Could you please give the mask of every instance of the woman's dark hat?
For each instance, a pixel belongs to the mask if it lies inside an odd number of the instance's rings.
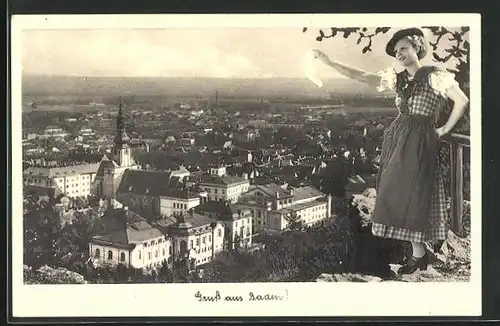
[[[417,28],[408,28],[410,29],[405,29],[397,31],[386,45],[386,53],[389,55],[394,57],[395,55],[394,47],[398,41],[407,36],[424,36],[423,31]]]

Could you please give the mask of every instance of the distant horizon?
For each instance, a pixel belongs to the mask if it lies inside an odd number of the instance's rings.
[[[276,79],[281,79],[308,80],[304,77],[280,76],[273,76],[251,77],[228,77],[206,76],[134,76],[100,75],[96,76],[84,75],[47,74],[43,74],[23,73],[21,77],[60,77],[83,78],[124,78],[131,79],[129,78],[148,79],[215,79],[228,80],[232,79],[251,80],[267,79],[265,80]],[[328,77],[323,80],[351,80],[351,79],[344,77]]]

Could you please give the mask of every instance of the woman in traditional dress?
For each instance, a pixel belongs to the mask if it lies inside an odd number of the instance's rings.
[[[425,242],[438,242],[446,239],[448,223],[448,218],[443,181],[440,169],[438,152],[439,138],[450,132],[462,117],[469,102],[467,97],[458,86],[453,74],[433,66],[425,66],[419,61],[426,55],[427,47],[423,32],[416,28],[398,30],[386,45],[386,53],[394,58],[404,67],[404,71],[397,73],[392,67],[377,73],[369,73],[332,60],[320,50],[314,50],[314,55],[326,64],[346,76],[376,87],[381,92],[389,88],[397,93],[396,101],[399,115],[384,132],[384,137],[377,181],[377,194],[375,206],[372,216],[372,231],[375,236],[412,242],[413,254],[399,270],[397,274],[410,274],[418,270],[425,270],[429,262],[429,258],[424,246]],[[453,109],[446,123],[441,126],[437,125],[438,112],[449,103],[450,99],[453,103]]]

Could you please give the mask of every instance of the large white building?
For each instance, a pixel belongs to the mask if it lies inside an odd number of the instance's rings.
[[[136,268],[154,268],[160,266],[163,261],[171,262],[171,259],[173,251],[171,238],[155,226],[151,225],[146,219],[134,213],[126,208],[115,208],[108,211],[102,218],[105,225],[105,231],[100,235],[94,236],[89,243],[89,255],[100,265],[113,265],[122,264]]]
[[[226,249],[233,250],[238,246],[242,248],[247,248],[252,246],[252,227],[253,217],[250,209],[238,209],[235,205],[231,204],[227,201],[221,202],[209,201],[198,206],[195,210],[201,214],[224,223],[226,239]]]
[[[210,172],[203,174],[199,185],[202,190],[206,191],[208,200],[217,201],[229,201],[232,203],[236,203],[242,194],[248,191],[250,184],[248,178],[243,178],[235,176],[227,176],[225,167],[212,168]]]
[[[224,227],[223,223],[196,213],[186,213],[152,222],[126,208],[112,208],[102,217],[105,227],[102,234],[94,236],[89,243],[89,254],[98,265],[114,265],[121,264],[137,268],[153,269],[159,267],[165,261],[170,264],[175,260],[188,260],[195,266],[203,265],[213,260],[216,254],[223,251],[224,237]]]
[[[324,225],[331,215],[331,197],[310,186],[288,189],[275,184],[269,184],[267,185],[256,185],[251,187],[248,192],[242,195],[235,207],[251,210],[253,218],[253,233],[266,232],[274,232],[284,230],[288,227],[287,217],[296,214],[306,226],[315,226]]]
[[[156,222],[159,225],[171,236],[174,249],[174,254],[180,258],[187,258],[195,266],[203,265],[212,261],[216,255],[224,250],[224,243],[225,231],[224,224],[221,222],[197,213],[191,212],[187,212],[175,216],[171,216]]]
[[[91,190],[97,174],[99,163],[94,164],[85,164],[56,167],[52,166],[32,166],[23,171],[23,183],[25,187],[32,188],[43,188],[52,190],[55,197],[61,194],[71,198],[84,197],[91,195]]]

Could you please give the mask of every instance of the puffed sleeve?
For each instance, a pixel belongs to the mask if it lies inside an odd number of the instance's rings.
[[[447,71],[439,70],[432,72],[429,76],[429,83],[432,88],[443,97],[447,98],[447,91],[454,86],[458,86],[458,82],[455,79],[455,75]]]
[[[378,87],[377,85],[377,89],[380,93],[386,90],[395,90],[396,86],[396,81],[397,77],[395,69],[391,67],[377,72],[378,77],[379,75],[380,77],[380,83]]]

